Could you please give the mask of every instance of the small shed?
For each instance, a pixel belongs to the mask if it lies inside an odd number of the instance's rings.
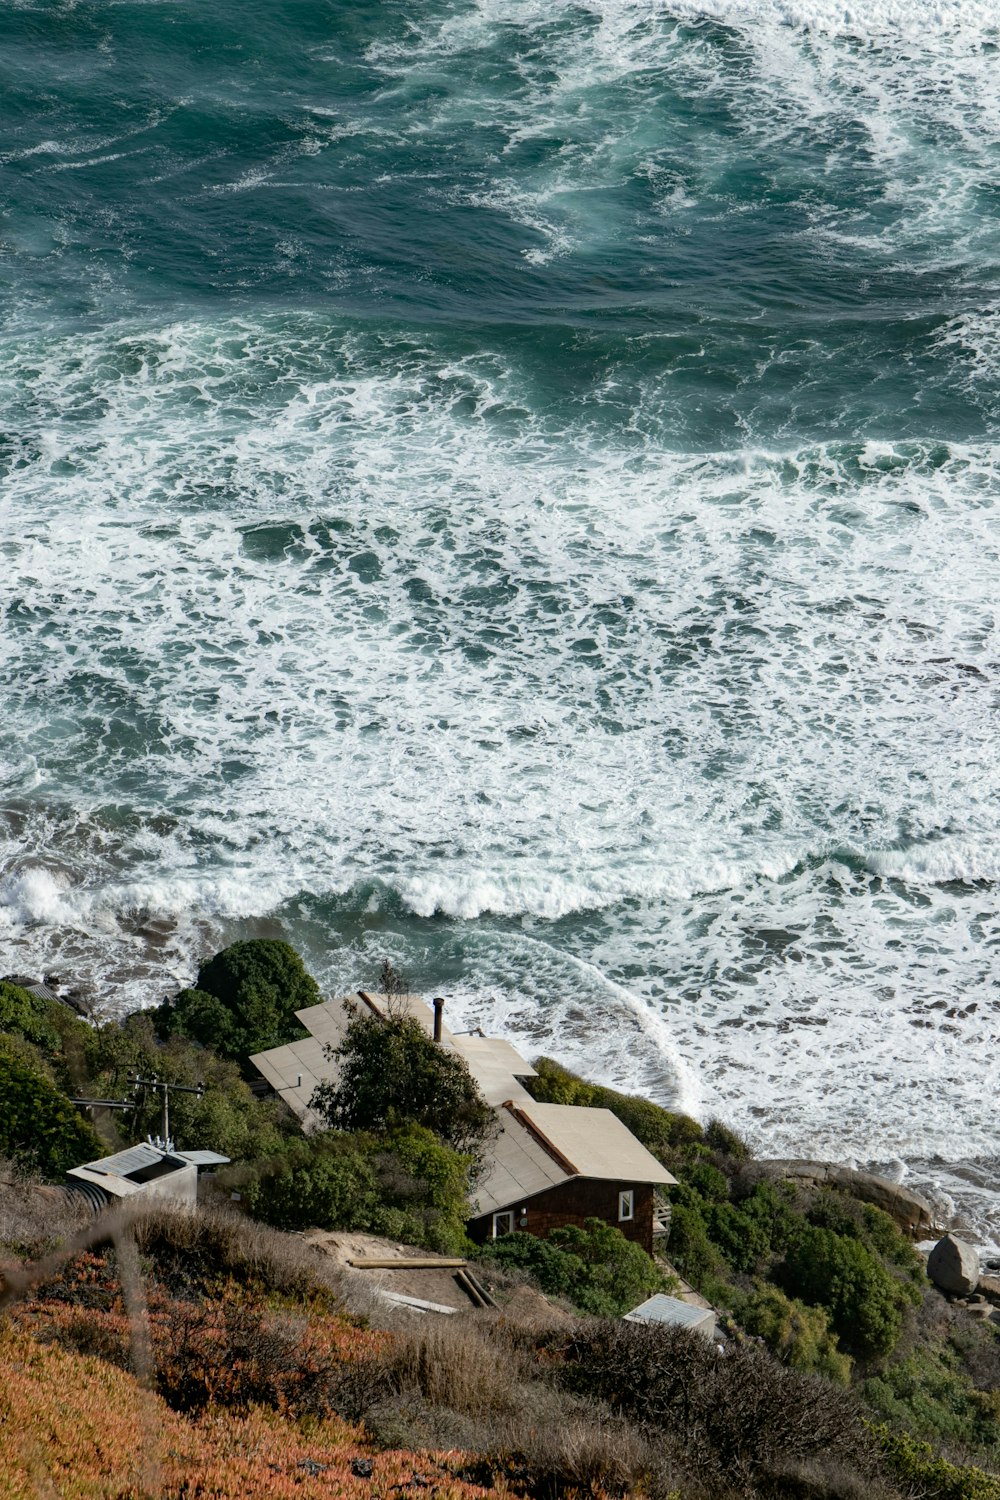
[[[666,1294],[656,1294],[623,1316],[625,1321],[648,1324],[657,1324],[684,1328],[702,1335],[710,1340],[715,1339],[717,1328],[717,1318],[714,1309],[694,1305]]]
[[[96,1210],[142,1193],[193,1205],[197,1198],[197,1181],[200,1168],[228,1163],[229,1158],[213,1151],[183,1152],[164,1148],[151,1142],[144,1142],[108,1156],[71,1169],[67,1173],[67,1187],[83,1194]]]

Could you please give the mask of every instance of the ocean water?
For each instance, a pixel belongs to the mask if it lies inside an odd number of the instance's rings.
[[[383,956],[448,1001],[452,1024],[484,1025],[617,1084],[738,1125],[764,1151],[880,1163],[951,1198],[988,1238],[998,1238],[998,619],[1000,360],[1000,20],[993,0],[787,0],[12,0],[0,13],[0,965],[85,982],[112,1013],[158,1000],[222,943],[251,934],[287,936],[329,988],[371,983]]]

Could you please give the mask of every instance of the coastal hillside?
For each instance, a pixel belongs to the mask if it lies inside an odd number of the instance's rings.
[[[436,1117],[424,1098],[379,1124],[369,1118],[304,1136],[277,1098],[257,1097],[237,1062],[182,1034],[206,1009],[233,1012],[234,1051],[291,1026],[306,974],[295,954],[266,944],[203,964],[198,984],[149,1014],[92,1027],[55,1001],[6,984],[0,1052],[34,1113],[0,1112],[6,1154],[0,1215],[4,1312],[0,1356],[7,1374],[0,1410],[13,1438],[11,1495],[34,1495],[45,1479],[61,1495],[85,1497],[268,1494],[386,1494],[426,1488],[441,1495],[648,1495],[653,1500],[795,1499],[994,1500],[1000,1398],[1000,1341],[987,1297],[946,1296],[929,1282],[898,1205],[896,1217],[857,1192],[757,1160],[737,1133],[589,1082],[552,1060],[538,1059],[529,1082],[539,1102],[611,1110],[671,1173],[669,1236],[653,1258],[601,1220],[539,1236],[516,1232],[473,1246],[463,1230],[476,1149],[455,1150],[453,1110]],[[223,1143],[232,1163],[203,1181],[197,1210],[140,1197],[101,1217],[61,1185],[66,1164],[91,1143],[67,1090],[102,1085],[107,1099],[136,1066],[173,1080],[209,1080],[202,1094],[178,1095],[178,1149]],[[323,1246],[388,1233],[405,1265],[468,1266],[487,1303],[390,1296]],[[715,1340],[672,1327],[623,1322],[620,1316],[657,1291],[711,1305],[719,1321]],[[127,1111],[90,1110],[100,1130],[134,1131],[157,1107],[138,1096]],[[365,1048],[413,1034],[378,1022],[365,1033]],[[280,973],[289,987],[266,992],[264,974]]]

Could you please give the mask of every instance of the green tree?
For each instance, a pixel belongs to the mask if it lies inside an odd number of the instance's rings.
[[[0,1153],[51,1178],[59,1177],[68,1169],[106,1154],[97,1134],[58,1088],[20,1053],[15,1042],[4,1038],[0,1044]]]
[[[236,1063],[179,1035],[158,1043],[149,1012],[133,1014],[124,1020],[89,1029],[86,1051],[89,1092],[95,1097],[124,1097],[131,1093],[128,1079],[136,1074],[189,1086],[205,1084],[205,1094],[172,1093],[170,1112],[171,1135],[179,1149],[211,1148],[240,1161],[270,1155],[279,1150],[285,1136],[296,1127],[284,1106],[276,1100],[256,1100]],[[160,1133],[162,1100],[158,1090],[139,1090],[134,1109],[116,1115],[112,1124],[130,1140]]]
[[[338,1079],[318,1085],[310,1104],[333,1129],[382,1133],[408,1123],[424,1126],[456,1150],[476,1155],[496,1128],[494,1114],[480,1094],[464,1060],[435,1042],[412,1016],[390,1014],[384,1018],[353,1009],[341,1046],[327,1050],[328,1057],[338,1065]]]
[[[824,1228],[806,1225],[787,1251],[781,1275],[787,1290],[805,1302],[825,1307],[844,1346],[863,1355],[885,1355],[894,1348],[902,1328],[899,1285],[865,1244]]]
[[[760,1337],[783,1362],[800,1371],[817,1373],[842,1385],[849,1385],[852,1360],[838,1349],[836,1338],[830,1328],[828,1315],[822,1307],[808,1307],[800,1301],[789,1299],[775,1285],[761,1285],[738,1309],[740,1324],[747,1333]]]
[[[292,947],[285,942],[269,939],[255,939],[233,944],[199,967],[196,986],[182,991],[171,1001],[165,1001],[154,1014],[156,1027],[160,1037],[185,1036],[245,1065],[250,1055],[304,1034],[294,1012],[320,1002],[319,988]]]

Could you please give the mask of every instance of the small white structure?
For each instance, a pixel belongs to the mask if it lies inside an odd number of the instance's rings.
[[[183,1152],[146,1142],[68,1170],[67,1187],[83,1194],[97,1211],[113,1203],[142,1194],[194,1205],[197,1199],[198,1168],[227,1164],[230,1158],[215,1152],[206,1150]]]
[[[625,1321],[681,1327],[700,1334],[712,1341],[716,1335],[716,1313],[711,1309],[689,1304],[677,1298],[664,1294],[656,1294],[623,1316]]]

